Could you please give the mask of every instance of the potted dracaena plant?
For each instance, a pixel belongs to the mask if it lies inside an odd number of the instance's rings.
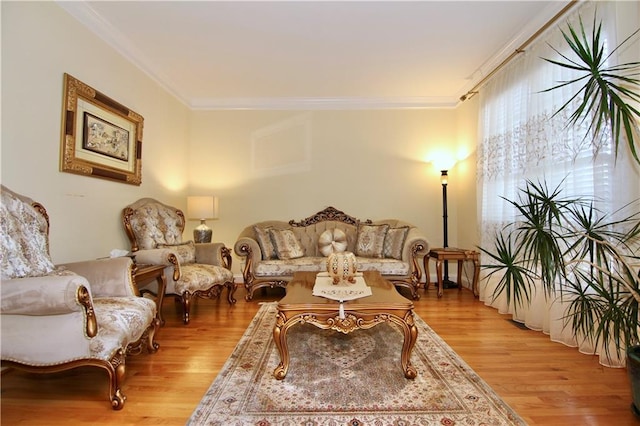
[[[576,71],[577,77],[560,83],[544,91],[548,92],[572,85],[582,85],[569,100],[558,109],[554,115],[567,111],[571,112],[567,125],[578,125],[584,122],[589,122],[588,129],[593,138],[592,142],[596,145],[610,136],[614,146],[616,158],[625,139],[634,161],[640,166],[639,130],[638,126],[640,98],[640,81],[636,78],[640,71],[640,62],[636,61],[609,66],[609,60],[622,46],[635,39],[640,29],[635,31],[614,49],[609,54],[605,54],[605,46],[601,36],[602,22],[596,24],[596,17],[594,13],[593,28],[589,37],[586,33],[581,16],[579,20],[579,30],[569,23],[566,31],[561,31],[573,57],[571,57],[550,46],[564,61],[545,58],[543,60],[560,67]],[[574,107],[572,102],[579,99],[578,105]]]
[[[640,301],[640,206],[636,203],[628,205],[621,211],[606,213],[599,211],[593,200],[562,197],[561,184],[551,190],[545,182],[527,181],[515,200],[506,200],[518,211],[518,219],[504,227],[498,235],[493,249],[480,248],[492,261],[483,265],[489,276],[497,273],[498,281],[494,291],[494,297],[504,294],[508,303],[513,303],[516,308],[530,301],[533,294],[541,290],[548,296],[558,296],[567,306],[565,321],[575,335],[593,342],[596,348],[601,342],[605,355],[617,358],[627,350],[627,365],[634,393],[634,407],[640,408],[636,395],[640,396],[640,382],[632,376],[640,371],[639,321],[638,312]]]
[[[504,199],[516,209],[518,219],[504,227],[497,237],[493,249],[480,248],[492,262],[482,266],[499,279],[492,296],[504,295],[508,303],[517,306],[529,302],[536,289],[544,291],[546,296],[561,297],[568,307],[564,322],[579,339],[590,339],[596,348],[600,343],[607,357],[627,356],[627,368],[631,382],[634,412],[640,415],[640,340],[639,336],[640,272],[640,205],[635,202],[616,212],[602,212],[596,206],[595,200],[581,197],[567,198],[562,195],[562,183],[551,189],[545,181],[539,182],[527,181],[514,200]],[[638,34],[638,29],[607,56],[601,34],[601,23],[596,24],[595,14],[593,28],[588,35],[580,18],[579,29],[570,24],[562,33],[571,53],[565,54],[554,48],[562,60],[543,59],[551,64],[576,71],[580,75],[572,80],[561,82],[547,91],[578,84],[581,88],[555,113],[570,112],[568,125],[587,124],[597,155],[598,145],[603,139],[612,141],[616,157],[624,150],[629,152],[636,164],[640,165],[638,130],[640,91],[640,61],[609,66],[607,61],[611,55]]]

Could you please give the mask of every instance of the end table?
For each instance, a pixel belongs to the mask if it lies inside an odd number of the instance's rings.
[[[141,294],[148,293],[153,294],[153,292],[149,290],[140,290],[143,284],[156,280],[158,284],[157,294],[155,294],[157,309],[157,317],[160,321],[161,326],[164,326],[165,322],[162,316],[162,305],[166,287],[166,281],[164,271],[166,265],[138,264],[133,271],[133,279]]]
[[[428,254],[424,256],[424,267],[426,278],[425,288],[428,289],[430,283],[429,262],[431,258],[435,259],[436,263],[438,294],[438,298],[442,297],[443,291],[442,265],[444,261],[458,261],[457,278],[457,283],[459,292],[462,288],[461,282],[463,261],[474,261],[474,272],[473,276],[472,289],[474,296],[478,296],[478,281],[480,265],[479,260],[480,253],[473,250],[467,250],[456,248],[446,248],[435,248],[430,250]]]

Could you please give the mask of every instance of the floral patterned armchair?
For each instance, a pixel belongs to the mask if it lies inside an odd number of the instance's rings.
[[[183,324],[190,323],[190,309],[192,300],[195,296],[202,298],[219,298],[224,288],[228,290],[228,302],[233,305],[236,301],[233,296],[237,287],[231,269],[231,251],[222,243],[196,243],[192,241],[182,242],[182,235],[185,225],[185,218],[182,211],[151,198],[143,198],[124,208],[122,216],[124,227],[131,244],[131,250],[135,255],[137,264],[163,264],[168,266],[165,272],[167,278],[166,293],[175,295],[181,301],[183,308]],[[143,291],[155,292],[156,283],[151,283]]]
[[[125,373],[125,359],[127,355],[140,353],[145,347],[153,354],[159,347],[153,338],[159,326],[154,301],[138,296],[132,280],[132,260],[127,257],[87,261],[54,266],[50,259],[48,242],[49,218],[43,206],[2,186],[0,212],[0,236],[2,243],[0,258],[2,273],[0,312],[1,332],[1,358],[3,367],[13,367],[35,372],[56,372],[82,366],[95,366],[103,368],[108,372],[110,382],[109,396],[113,409],[122,409],[126,399],[120,387]]]

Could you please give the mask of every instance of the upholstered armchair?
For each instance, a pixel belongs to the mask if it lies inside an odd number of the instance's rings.
[[[182,237],[185,225],[185,218],[182,211],[151,198],[143,198],[124,208],[122,216],[125,230],[131,244],[131,251],[134,255],[138,264],[168,265],[165,271],[167,279],[166,294],[174,294],[183,307],[183,324],[189,324],[192,299],[196,297],[213,299],[220,297],[223,289],[227,287],[229,304],[235,304],[234,293],[237,287],[231,269],[231,251],[222,243],[195,243],[191,241],[183,242]],[[155,292],[156,283],[152,283],[141,291]]]
[[[127,355],[140,353],[145,348],[152,353],[157,351],[159,345],[153,340],[159,325],[154,301],[138,296],[132,278],[132,260],[127,257],[87,261],[54,266],[50,260],[48,242],[49,218],[43,206],[2,186],[0,213],[0,236],[2,243],[0,254],[2,276],[0,309],[2,366],[18,368],[33,372],[56,372],[82,366],[96,366],[107,370],[109,378],[109,396],[113,409],[122,409],[126,399],[120,388],[125,374],[125,359]]]

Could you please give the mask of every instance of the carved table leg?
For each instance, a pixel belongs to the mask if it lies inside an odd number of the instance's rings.
[[[443,271],[442,270],[443,260],[438,258],[436,261],[436,263],[438,290],[437,297],[439,298],[443,296],[443,274],[442,276]]]
[[[478,283],[478,279],[480,271],[480,264],[479,259],[477,254],[476,254],[473,259],[474,265],[474,271],[472,287],[473,292],[475,297],[479,297]]]
[[[403,322],[404,339],[401,357],[402,368],[406,378],[409,379],[414,379],[417,375],[417,371],[410,361],[411,354],[417,340],[418,331],[415,325],[413,313],[409,312]]]
[[[279,352],[281,361],[274,371],[274,377],[278,380],[284,379],[288,371],[290,359],[287,343],[286,335],[288,328],[285,322],[285,317],[280,313],[277,314],[276,323],[273,332],[274,341]]]

